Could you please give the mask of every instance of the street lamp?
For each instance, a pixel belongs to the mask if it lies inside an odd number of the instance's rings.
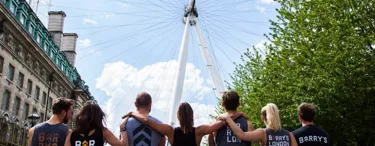
[[[31,113],[28,117],[29,122],[31,123],[31,127],[34,127],[40,118],[40,116],[38,114],[34,113],[32,115]]]
[[[53,76],[54,72],[53,72],[49,75],[48,79],[48,83],[49,81],[48,86],[48,90],[46,100],[45,110],[44,121],[42,122],[47,121],[47,117],[48,113],[47,111],[48,107],[49,104],[53,104],[48,102],[49,100],[49,96],[51,88],[52,83],[54,78]]]

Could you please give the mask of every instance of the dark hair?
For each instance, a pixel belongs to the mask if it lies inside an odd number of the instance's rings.
[[[177,115],[179,120],[180,126],[184,133],[189,133],[193,132],[194,120],[194,115],[193,110],[190,105],[189,103],[185,102],[180,104]]]
[[[136,102],[138,108],[144,108],[148,106],[152,103],[152,100],[150,94],[149,94],[146,92],[141,92],[141,93],[137,95]]]
[[[53,114],[58,115],[60,115],[62,112],[63,111],[67,112],[74,104],[74,101],[70,99],[59,98],[59,99],[54,102],[52,106],[52,108]]]
[[[239,105],[239,96],[237,92],[235,91],[225,91],[223,94],[222,99],[224,107],[227,110],[237,110],[237,108]]]
[[[316,112],[315,106],[313,104],[303,103],[298,106],[298,114],[304,121],[311,122],[313,121],[315,116]]]
[[[105,114],[100,107],[100,106],[92,101],[87,101],[81,111],[79,112],[75,119],[75,131],[77,131],[79,133],[85,133],[91,131],[89,130],[98,129],[104,129],[105,127]]]

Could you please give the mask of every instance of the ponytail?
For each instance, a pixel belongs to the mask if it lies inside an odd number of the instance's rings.
[[[193,132],[194,120],[193,114],[194,115],[193,111],[189,103],[185,102],[183,103],[181,103],[178,110],[178,117],[180,124],[181,129],[182,129],[185,134]]]
[[[268,103],[265,107],[263,107],[261,112],[265,119],[266,123],[266,127],[274,131],[280,131],[281,129],[281,124],[279,115],[279,111],[276,105],[272,103]]]

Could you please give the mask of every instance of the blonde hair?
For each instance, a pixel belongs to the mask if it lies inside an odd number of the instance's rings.
[[[274,104],[272,103],[268,103],[267,105],[262,108],[261,112],[264,117],[265,117],[266,121],[266,127],[272,130],[276,131],[280,131],[281,129],[281,124],[280,120],[278,107]]]

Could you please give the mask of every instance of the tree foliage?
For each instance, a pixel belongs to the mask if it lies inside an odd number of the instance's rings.
[[[231,88],[238,91],[242,97],[240,109],[248,114],[255,127],[265,127],[260,118],[260,108],[270,102],[277,104],[279,108],[283,127],[289,130],[293,130],[300,127],[297,116],[297,106],[303,102],[314,103],[317,107],[318,113],[315,122],[329,133],[335,145],[372,145],[375,140],[375,109],[371,106],[375,105],[375,54],[374,49],[375,45],[375,5],[373,0],[278,0],[281,6],[278,10],[277,20],[271,22],[271,33],[266,35],[270,43],[265,48],[250,48],[242,57],[243,64],[236,64],[236,69],[232,75],[233,83]]]

